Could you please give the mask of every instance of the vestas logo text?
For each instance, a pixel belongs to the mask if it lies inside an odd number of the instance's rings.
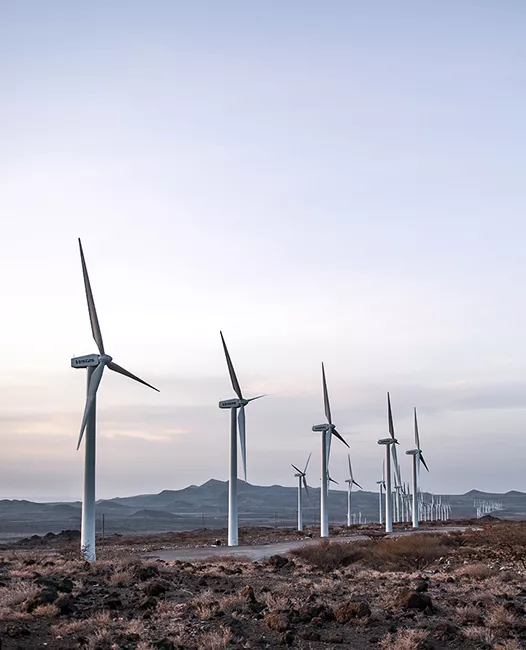
[[[89,358],[77,359],[75,361],[76,366],[77,365],[85,363],[92,363],[96,361],[97,360],[93,357]]]

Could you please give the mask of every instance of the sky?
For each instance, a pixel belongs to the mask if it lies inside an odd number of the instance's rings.
[[[319,485],[319,437],[310,427],[322,421],[321,360],[325,363],[334,421],[351,446],[355,479],[371,491],[380,477],[383,450],[376,442],[387,434],[386,391],[390,390],[400,451],[413,447],[412,408],[418,407],[421,441],[430,470],[421,487],[438,493],[525,490],[526,432],[525,255],[526,77],[525,4],[520,0],[364,1],[134,1],[0,0],[0,287],[2,322],[0,381],[0,498],[81,499],[83,456],[76,446],[85,397],[86,372],[70,368],[70,357],[94,352],[76,238],[82,239],[106,349],[115,361],[159,388],[160,394],[107,371],[98,393],[97,496],[104,498],[179,488],[228,476],[229,416],[216,403],[233,395],[218,333],[224,333],[245,396],[268,394],[247,408],[248,481],[257,484],[295,485],[291,463],[300,464],[313,452],[309,483]],[[346,475],[346,448],[337,440],[332,446],[331,475],[342,484]],[[409,481],[410,459],[401,453],[403,476]]]

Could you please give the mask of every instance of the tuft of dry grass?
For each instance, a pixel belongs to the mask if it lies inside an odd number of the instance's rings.
[[[495,575],[495,571],[489,567],[485,564],[479,562],[477,563],[471,563],[464,566],[457,570],[457,575],[466,577],[471,578],[477,580],[485,580],[490,577]]]
[[[399,630],[394,634],[390,633],[381,639],[379,644],[382,650],[417,650],[423,647],[424,642],[428,636],[428,632],[416,629],[402,629],[404,630]]]
[[[222,626],[217,630],[213,631],[201,635],[199,640],[200,644],[199,647],[209,650],[222,650],[227,647],[232,639],[232,633],[230,629]]]
[[[501,630],[513,629],[519,626],[521,622],[517,616],[503,605],[495,605],[485,616],[486,625],[492,629]]]
[[[362,546],[357,543],[324,540],[315,544],[310,544],[292,551],[293,555],[301,559],[311,566],[327,572],[333,571],[343,566],[346,566],[363,558],[364,554]]]

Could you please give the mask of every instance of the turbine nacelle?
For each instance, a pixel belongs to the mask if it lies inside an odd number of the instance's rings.
[[[378,444],[382,445],[399,444],[397,440],[394,438],[388,437],[390,438],[386,438],[378,440]]]
[[[76,368],[96,367],[99,363],[99,354],[89,354],[91,355],[86,355],[79,357],[75,357],[71,359],[71,367]]]
[[[224,409],[240,408],[248,404],[248,400],[240,399],[231,399],[229,400],[223,400],[219,402],[219,408]]]
[[[315,425],[312,427],[312,431],[316,432],[327,431],[331,430],[331,425],[327,424],[318,424],[320,425]]]
[[[419,450],[417,449],[407,450],[406,453],[408,455],[412,455],[414,456],[419,454]]]

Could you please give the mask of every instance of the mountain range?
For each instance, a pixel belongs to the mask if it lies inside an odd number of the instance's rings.
[[[191,530],[199,528],[219,529],[226,527],[228,482],[212,479],[199,486],[192,485],[180,490],[164,490],[157,494],[143,494],[97,501],[96,509],[99,531],[104,518],[105,531],[109,533],[140,533]],[[57,503],[39,503],[26,500],[0,500],[0,540],[5,541],[36,534],[80,528],[81,502]],[[297,487],[257,486],[238,480],[240,525],[294,526],[297,506]],[[526,519],[526,494],[515,490],[502,494],[472,490],[464,494],[443,496],[452,505],[452,520],[476,517],[475,501],[499,501],[505,508],[494,513],[498,518],[513,519]],[[378,521],[378,492],[353,491],[352,509],[355,514],[362,513],[362,521]],[[345,490],[331,489],[329,493],[329,507],[331,523],[344,524],[346,519],[347,495]],[[309,488],[309,498],[304,498],[304,524],[309,525],[318,522],[319,489]]]

